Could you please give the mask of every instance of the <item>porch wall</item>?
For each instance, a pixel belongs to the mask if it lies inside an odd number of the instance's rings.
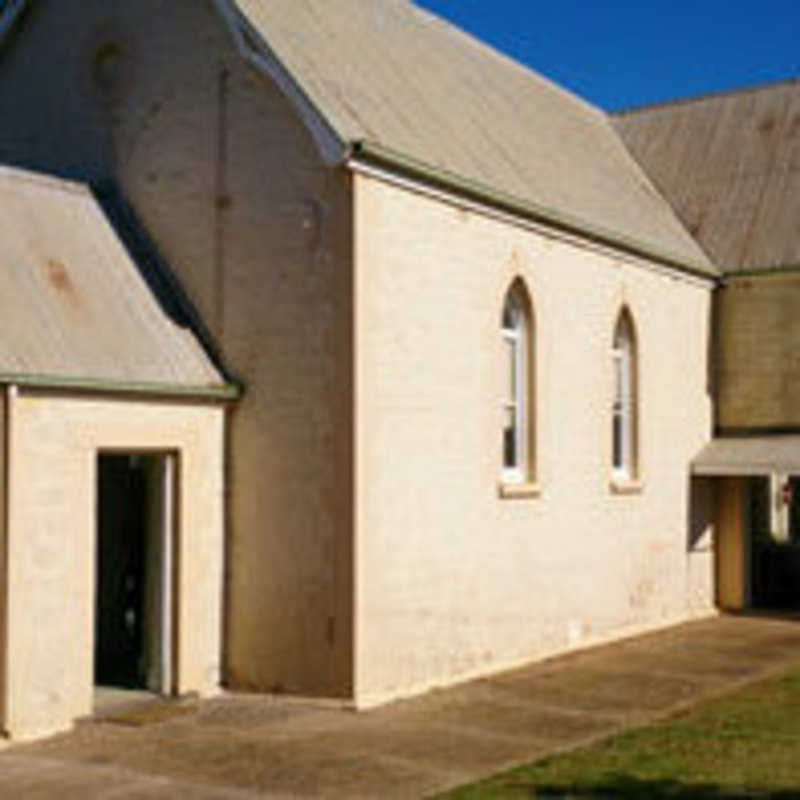
[[[7,675],[3,729],[14,738],[34,737],[68,727],[74,719],[92,712],[93,692],[97,449],[173,451],[179,453],[179,487],[178,691],[210,694],[219,686],[223,565],[223,504],[224,412],[222,407],[108,399],[19,395],[10,406],[9,476],[11,484],[8,532],[8,624]]]

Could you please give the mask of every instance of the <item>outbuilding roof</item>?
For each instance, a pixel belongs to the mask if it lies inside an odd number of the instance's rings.
[[[614,121],[628,147],[713,261],[728,273],[800,267],[800,80],[681,101],[620,113]]]
[[[280,64],[345,146],[359,144],[362,152],[379,153],[383,162],[418,166],[418,172],[434,171],[444,183],[476,189],[540,218],[711,276],[717,271],[624,146],[605,113],[407,0],[236,0],[239,11],[250,28],[248,40],[261,39],[260,45]]]
[[[710,477],[721,476],[769,475],[774,472],[791,472],[796,474],[800,469],[800,435],[773,435],[772,436],[720,437],[714,439],[704,447],[692,461],[692,471],[693,475]]]
[[[190,329],[178,325],[162,309],[87,186],[6,167],[0,169],[0,381],[73,386],[114,386],[190,394],[224,393],[226,383]]]

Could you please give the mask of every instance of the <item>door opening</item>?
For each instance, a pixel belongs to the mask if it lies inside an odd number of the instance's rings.
[[[774,475],[762,478],[754,477],[749,479],[749,506],[748,521],[750,604],[753,609],[776,610],[795,610],[800,608],[800,495],[800,481],[797,476]]]
[[[134,454],[100,453],[97,466],[97,525],[94,679],[96,685],[130,689],[143,689],[162,694],[172,694],[174,681],[173,646],[174,624],[174,455],[168,454],[138,453]]]

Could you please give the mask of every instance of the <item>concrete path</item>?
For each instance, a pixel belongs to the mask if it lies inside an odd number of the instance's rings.
[[[597,739],[628,727],[669,715],[682,708],[800,664],[800,620],[723,616],[552,660],[360,714],[319,708],[285,699],[260,696],[229,696],[195,704],[181,715],[155,714],[82,724],[73,732],[33,744],[12,746],[0,754],[0,798],[52,798],[238,800],[260,797],[423,797],[533,759]]]

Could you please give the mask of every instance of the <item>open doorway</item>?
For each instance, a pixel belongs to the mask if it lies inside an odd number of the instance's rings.
[[[171,694],[174,687],[174,658],[175,484],[175,455],[162,453],[100,453],[97,465],[97,530],[94,681],[97,686]]]
[[[749,533],[747,539],[749,544],[748,561],[750,606],[755,609],[774,610],[795,610],[800,608],[800,479],[797,475],[780,475],[766,477],[753,477],[749,479],[749,505],[747,517]]]

